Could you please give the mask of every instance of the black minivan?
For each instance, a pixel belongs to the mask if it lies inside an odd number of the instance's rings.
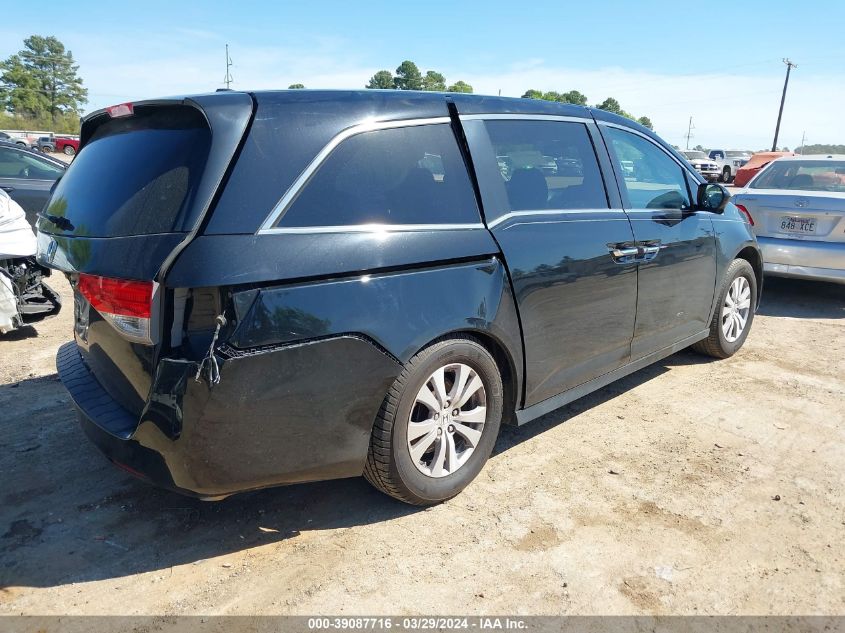
[[[720,185],[707,184],[679,153],[643,126],[604,111],[533,100],[399,91],[297,91],[231,92],[123,104],[88,115],[82,123],[81,148],[38,222],[39,261],[67,273],[75,292],[75,341],[62,346],[57,360],[60,377],[77,405],[85,432],[116,465],[159,486],[208,499],[273,485],[363,475],[380,490],[411,504],[432,504],[455,496],[478,474],[492,451],[501,422],[523,424],[685,347],[724,359],[742,347],[752,323],[762,283],[761,256],[749,224]]]

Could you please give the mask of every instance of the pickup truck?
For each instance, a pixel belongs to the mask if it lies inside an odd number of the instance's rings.
[[[751,156],[751,152],[740,150],[728,150],[714,149],[709,151],[709,158],[715,162],[719,167],[721,174],[720,180],[726,183],[730,183],[736,175],[737,170],[750,160]]]
[[[75,155],[79,148],[80,140],[67,137],[55,137],[54,139],[55,151],[63,153],[70,156]]]

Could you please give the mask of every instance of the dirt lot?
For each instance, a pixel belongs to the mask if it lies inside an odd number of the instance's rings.
[[[0,341],[0,614],[226,614],[601,613],[840,614],[845,612],[845,304],[845,287],[774,280],[767,282],[763,305],[745,348],[731,360],[715,362],[685,351],[525,427],[504,429],[493,457],[477,481],[455,500],[426,510],[407,507],[375,492],[361,479],[303,485],[248,494],[218,503],[203,503],[146,487],[109,465],[83,437],[52,364],[57,346],[69,337],[72,312],[67,283],[53,278],[68,304],[59,317]]]

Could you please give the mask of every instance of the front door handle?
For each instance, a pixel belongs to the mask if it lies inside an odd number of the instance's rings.
[[[614,258],[621,258],[631,256],[637,256],[639,253],[639,249],[635,247],[630,248],[616,248],[611,251]]]
[[[15,190],[16,189],[12,186],[4,185],[2,186],[0,186],[0,190],[1,189],[7,192],[11,192]]]
[[[614,262],[621,264],[633,263],[650,261],[657,257],[662,247],[659,240],[651,240],[646,242],[609,244],[607,245]]]
[[[635,246],[617,245],[609,244],[608,246],[611,256],[615,263],[624,264],[636,262],[638,257],[640,254],[640,249]]]

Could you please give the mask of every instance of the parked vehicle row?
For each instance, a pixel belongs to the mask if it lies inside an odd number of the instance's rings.
[[[752,324],[762,282],[762,260],[750,225],[719,184],[709,184],[671,146],[637,123],[601,110],[535,100],[390,91],[293,91],[248,93],[228,92],[123,105],[93,113],[83,120],[80,153],[59,182],[38,224],[38,262],[67,273],[75,293],[74,341],[61,348],[56,365],[90,439],[119,467],[155,484],[208,499],[277,484],[362,475],[385,493],[415,505],[435,503],[456,495],[478,474],[491,452],[501,423],[525,423],[685,347],[723,358],[740,349]]]
[[[54,152],[60,152],[70,156],[74,156],[79,147],[79,140],[74,138],[57,136],[41,136],[32,144],[32,148],[40,151],[49,153]]]

